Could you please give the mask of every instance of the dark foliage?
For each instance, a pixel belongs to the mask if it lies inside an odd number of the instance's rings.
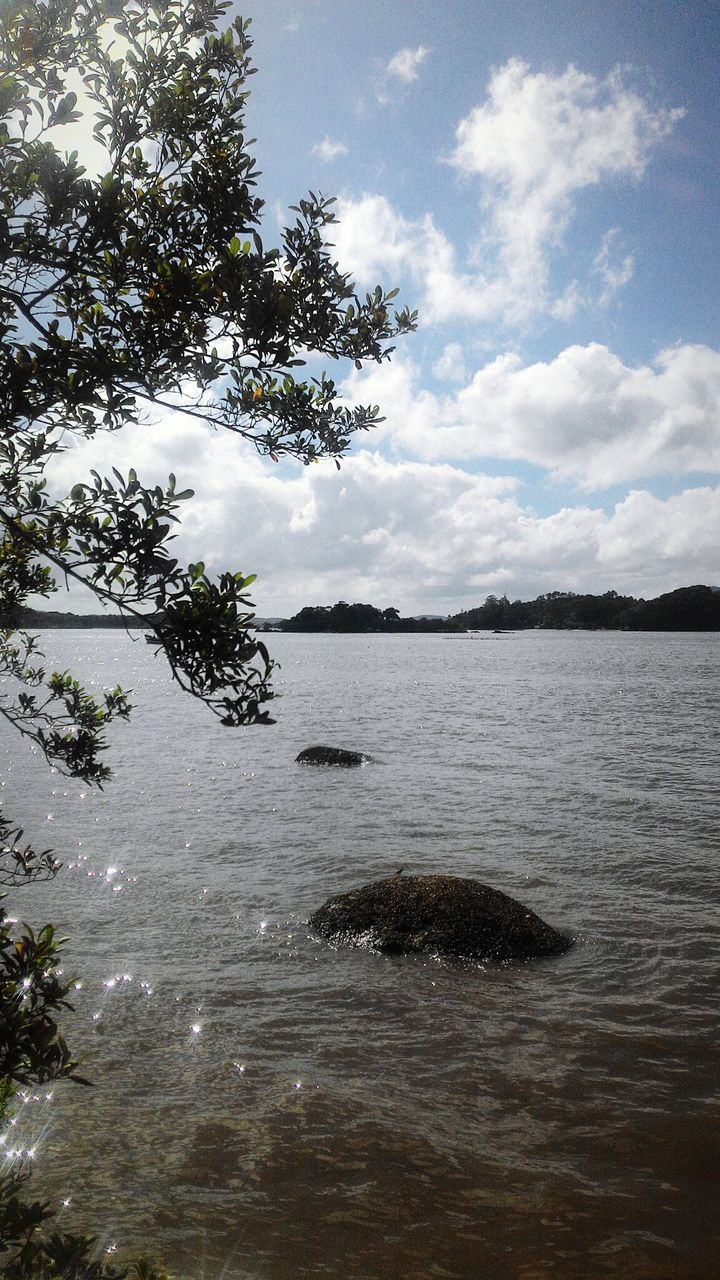
[[[556,591],[542,595],[531,601],[510,601],[507,596],[488,595],[484,604],[445,618],[401,618],[394,607],[381,610],[369,604],[339,602],[332,606],[307,606],[279,624],[281,630],[291,632],[446,632],[470,630],[576,629],[675,630],[708,631],[720,630],[720,590],[705,586],[694,586],[676,590],[649,601],[621,595],[612,590],[599,596]]]
[[[572,592],[553,592],[528,602],[518,601],[510,602],[507,597],[489,596],[483,605],[457,614],[451,621],[466,629],[498,629],[519,630],[531,628],[554,629],[621,629],[628,630],[709,631],[720,630],[720,592],[706,586],[694,586],[676,590],[649,601],[639,600],[609,591],[600,596],[576,594]]]
[[[461,629],[456,621],[438,618],[402,618],[393,606],[381,611],[372,605],[357,603],[351,604],[341,601],[330,607],[305,607],[292,617],[281,622],[280,630],[293,632],[400,633],[427,631],[446,631]]]

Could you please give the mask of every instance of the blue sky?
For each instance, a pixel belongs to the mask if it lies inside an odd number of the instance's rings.
[[[523,336],[528,351],[549,357],[565,338],[621,342],[628,355],[645,360],[667,341],[718,342],[718,284],[717,221],[720,174],[718,163],[720,7],[715,4],[603,0],[599,3],[501,0],[497,3],[337,3],[266,0],[252,17],[259,74],[254,79],[250,113],[269,197],[286,204],[306,183],[353,196],[363,192],[381,193],[409,220],[431,213],[461,255],[478,236],[481,183],[449,166],[458,125],[485,102],[492,73],[513,59],[527,63],[529,74],[561,79],[569,64],[602,84],[617,67],[651,111],[679,109],[687,113],[658,145],[647,150],[643,175],[624,174],[579,189],[573,199],[573,217],[553,266],[566,276],[588,267],[607,229],[616,228],[615,253],[630,252],[636,257],[633,277],[615,307],[574,316],[572,325],[539,326]],[[425,52],[406,80],[386,69],[400,49]],[[329,164],[311,149],[325,137],[348,148]]]
[[[198,435],[187,419],[160,423],[156,432],[113,439],[113,459],[151,477],[171,469],[198,491],[182,536],[189,557],[258,573],[258,612],[272,614],[343,598],[413,611],[446,612],[481,602],[489,592],[527,598],[552,589],[625,591],[646,596],[693,582],[720,582],[720,332],[718,328],[720,191],[718,165],[720,5],[670,0],[446,0],[265,0],[241,12],[252,19],[256,65],[247,112],[267,202],[264,239],[274,240],[286,209],[309,189],[338,196],[337,253],[364,289],[380,281],[421,313],[419,332],[401,343],[391,364],[360,373],[335,370],[348,398],[381,404],[387,422],[359,441],[343,467],[272,467],[229,440]]]

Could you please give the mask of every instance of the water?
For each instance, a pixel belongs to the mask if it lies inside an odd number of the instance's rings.
[[[720,696],[717,636],[535,632],[496,636],[276,636],[271,647],[282,663],[277,726],[230,732],[173,688],[149,647],[112,632],[54,633],[43,637],[56,665],[78,668],[97,684],[131,684],[138,706],[132,722],[114,732],[115,781],[102,795],[48,772],[6,733],[2,795],[7,811],[62,854],[67,865],[55,883],[14,896],[15,911],[38,922],[50,917],[71,934],[65,967],[84,982],[65,1032],[96,1086],[92,1091],[63,1085],[22,1109],[25,1142],[38,1141],[34,1185],[61,1208],[60,1224],[97,1231],[104,1249],[148,1242],[187,1277],[529,1280],[716,1280],[720,1123],[717,997],[720,962],[717,778]],[[328,895],[391,873],[401,864],[412,874],[443,871],[476,877],[519,898],[578,941],[566,956],[540,963],[495,968],[332,948],[311,934],[306,918]],[[296,767],[296,752],[318,741],[367,751],[376,762],[352,772]]]

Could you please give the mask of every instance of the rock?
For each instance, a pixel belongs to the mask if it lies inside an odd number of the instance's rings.
[[[548,925],[529,909],[508,896],[475,880],[447,875],[409,876],[399,874],[331,898],[310,917],[309,925],[328,940],[368,945],[380,951],[395,953],[427,952],[483,960],[506,961],[560,955],[572,947],[572,939]]]
[[[296,763],[325,766],[358,767],[371,758],[360,752],[322,745],[307,748],[300,752],[296,758]]]

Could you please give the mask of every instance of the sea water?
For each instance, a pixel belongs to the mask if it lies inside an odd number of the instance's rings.
[[[63,968],[79,982],[62,1027],[94,1088],[66,1084],[29,1092],[18,1116],[18,1142],[33,1150],[33,1188],[58,1208],[60,1228],[92,1230],[108,1252],[149,1246],[183,1276],[271,1280],[322,1276],[364,1280],[547,1280],[714,1280],[718,1273],[720,1164],[718,1005],[720,958],[718,778],[720,695],[718,635],[558,632],[440,636],[271,635],[271,650],[280,663],[275,726],[229,731],[173,685],[163,658],[122,632],[45,632],[41,638],[54,667],[74,669],[96,690],[119,683],[133,689],[133,721],[115,726],[109,758],[117,777],[102,793],[54,773],[7,728],[0,739],[3,806],[41,847],[52,845],[66,864],[54,882],[12,893],[11,912],[36,924],[50,918],[68,938]],[[537,963],[497,966],[383,955],[321,941],[305,922],[327,896],[396,872],[447,872],[479,879],[519,899],[577,941],[565,956]],[[359,770],[314,769],[294,763],[300,749],[319,742],[361,750],[373,758]]]

